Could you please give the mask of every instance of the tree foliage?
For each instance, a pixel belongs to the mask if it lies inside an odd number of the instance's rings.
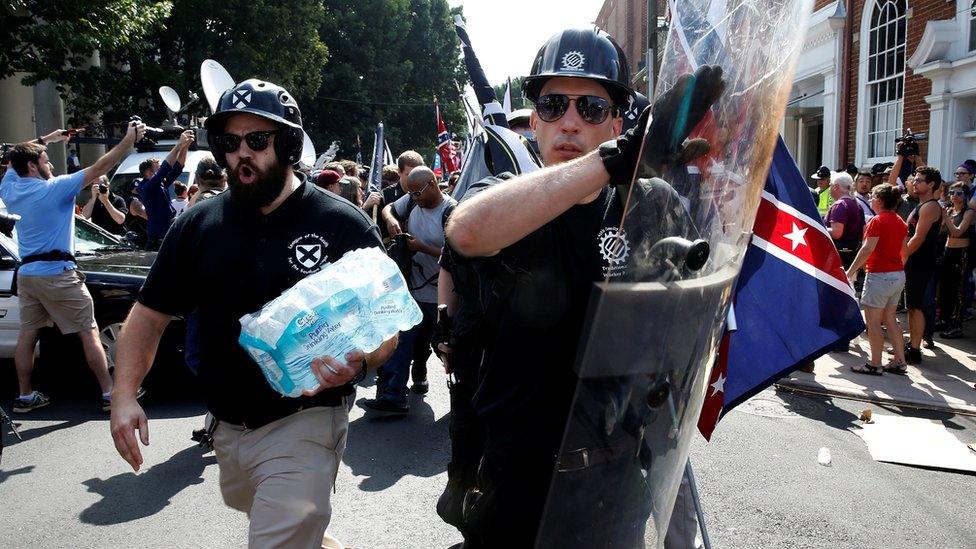
[[[93,66],[89,63],[95,53],[108,57],[140,46],[170,12],[171,3],[151,0],[15,0],[4,2],[0,15],[0,79],[23,73],[22,83],[29,86],[48,79],[54,82],[75,113],[92,112],[105,104],[111,91],[125,85],[125,67]]]
[[[431,160],[436,142],[436,121],[433,101],[435,96],[440,100],[442,114],[450,131],[460,132],[464,126],[464,117],[457,86],[467,81],[459,56],[459,43],[453,28],[453,14],[445,0],[326,0],[326,20],[321,33],[330,48],[331,58],[323,76],[323,83],[308,115],[310,133],[316,141],[323,144],[335,139],[342,141],[342,154],[352,157],[357,135],[361,136],[364,160],[368,161],[376,123],[384,122],[386,138],[395,155],[406,149],[415,149]]]
[[[513,110],[525,108],[531,108],[532,105],[524,98],[523,89],[524,75],[511,79],[511,105]],[[493,86],[497,98],[500,104],[503,104],[504,95],[508,82]]]
[[[448,128],[460,133],[465,123],[457,87],[466,81],[452,20],[455,12],[442,0],[9,0],[0,9],[0,78],[21,72],[27,85],[49,78],[58,85],[71,123],[118,122],[135,113],[153,123],[167,112],[156,92],[161,85],[174,87],[186,103],[190,90],[201,96],[191,113],[207,114],[198,67],[205,58],[217,59],[238,82],[251,77],[273,81],[291,91],[299,102],[306,129],[320,149],[336,138],[343,143],[341,154],[353,157],[357,134],[362,138],[364,158],[367,162],[376,122],[385,122],[387,140],[395,153],[412,147],[430,159],[437,139],[433,100],[438,96]],[[101,67],[86,63],[96,52],[101,55]]]

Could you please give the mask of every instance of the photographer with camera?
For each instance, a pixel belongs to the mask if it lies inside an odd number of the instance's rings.
[[[112,381],[94,317],[92,299],[85,285],[85,277],[77,268],[73,255],[75,198],[81,189],[91,185],[119,163],[143,134],[144,125],[133,121],[119,144],[88,168],[72,174],[54,177],[45,144],[67,139],[68,133],[61,129],[41,138],[44,144],[32,142],[15,145],[8,154],[11,167],[0,183],[0,197],[11,213],[20,215],[17,238],[22,261],[17,274],[17,284],[20,303],[21,327],[14,356],[20,391],[12,409],[15,413],[25,413],[49,404],[49,398],[31,387],[31,376],[34,366],[34,353],[40,329],[56,323],[63,334],[79,334],[87,361],[101,388],[101,408],[106,411],[111,408]]]
[[[926,166],[920,155],[920,150],[919,141],[925,140],[925,134],[913,134],[908,128],[902,137],[896,138],[896,158],[892,168],[887,182],[892,186],[896,186],[904,190],[907,187],[905,183],[908,177],[915,173],[917,168]]]
[[[158,250],[166,233],[173,221],[175,214],[169,195],[168,188],[178,177],[182,171],[188,149],[195,140],[195,136],[193,130],[186,130],[181,135],[176,144],[161,164],[156,161],[145,167],[146,161],[140,165],[140,171],[145,176],[138,186],[138,193],[147,214],[147,242],[146,247],[151,250]]]
[[[111,191],[107,176],[101,176],[93,185],[86,187],[90,192],[90,197],[82,209],[82,216],[109,232],[118,235],[124,235],[126,231],[124,224],[128,210],[123,199]]]

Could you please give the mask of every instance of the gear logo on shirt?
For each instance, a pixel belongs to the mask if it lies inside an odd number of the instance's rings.
[[[598,242],[599,251],[605,263],[604,268],[604,275],[608,277],[613,277],[618,276],[626,270],[625,264],[630,252],[629,242],[625,230],[614,227],[608,227],[600,231],[597,238]]]
[[[329,244],[324,238],[314,233],[310,233],[295,239],[288,245],[289,253],[289,263],[292,268],[303,274],[310,274],[318,271],[327,258],[326,250]]]

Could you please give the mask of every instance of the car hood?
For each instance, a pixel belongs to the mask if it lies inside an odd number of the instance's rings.
[[[80,269],[87,273],[108,273],[140,276],[145,277],[148,273],[151,266],[156,256],[156,252],[146,251],[120,251],[103,253],[97,256],[85,256],[77,258],[76,262]]]

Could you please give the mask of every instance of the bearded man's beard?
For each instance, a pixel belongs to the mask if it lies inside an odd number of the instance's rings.
[[[279,196],[286,182],[287,170],[281,165],[276,163],[266,171],[260,171],[247,160],[241,160],[235,169],[228,172],[228,186],[232,199],[249,208],[259,208],[269,205]]]

